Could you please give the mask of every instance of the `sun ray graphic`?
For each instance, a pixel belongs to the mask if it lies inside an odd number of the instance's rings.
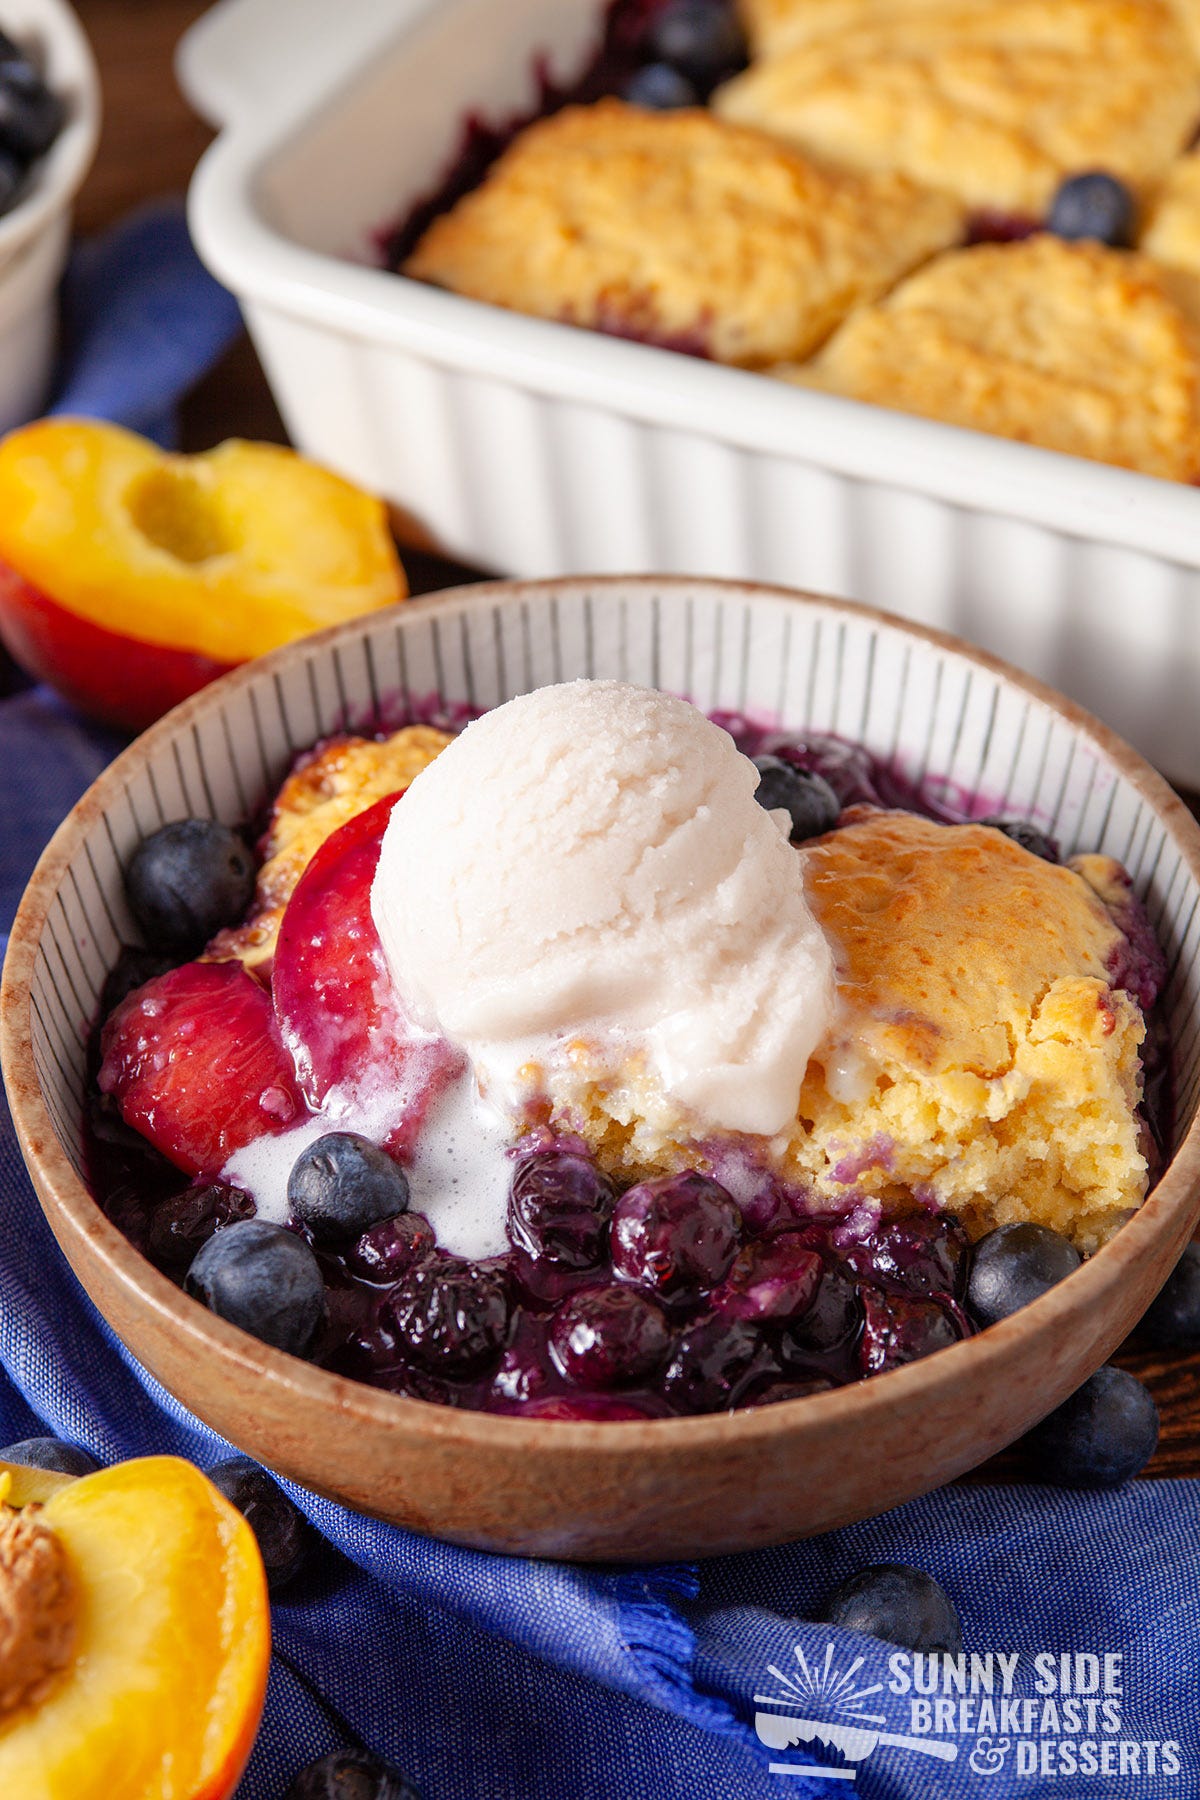
[[[792,1650],[798,1667],[798,1674],[790,1675],[774,1664],[768,1664],[768,1670],[783,1691],[772,1695],[755,1694],[757,1703],[792,1706],[815,1703],[822,1712],[832,1712],[856,1719],[864,1723],[886,1724],[885,1716],[868,1711],[863,1703],[884,1690],[881,1683],[858,1687],[854,1679],[866,1660],[859,1656],[843,1671],[836,1670],[833,1664],[833,1645],[827,1646],[821,1665],[811,1666],[801,1646],[795,1645]]]

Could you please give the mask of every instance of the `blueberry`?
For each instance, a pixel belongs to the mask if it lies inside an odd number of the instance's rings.
[[[324,1286],[319,1265],[309,1245],[297,1234],[265,1221],[255,1219],[233,1223],[210,1238],[191,1263],[185,1283],[186,1291],[222,1318],[268,1344],[295,1355],[304,1355],[311,1347],[324,1313]]]
[[[957,1297],[965,1286],[969,1265],[969,1242],[963,1229],[953,1219],[920,1216],[886,1221],[851,1251],[848,1259],[865,1279],[889,1292],[909,1293],[927,1296],[945,1295]]]
[[[859,1351],[860,1370],[864,1376],[882,1373],[920,1359],[961,1340],[964,1332],[957,1319],[935,1300],[897,1294],[887,1294],[868,1289],[863,1292],[864,1322]]]
[[[240,1220],[252,1219],[255,1214],[255,1204],[250,1195],[234,1187],[220,1183],[198,1183],[157,1203],[149,1217],[144,1253],[163,1271],[178,1277],[185,1275],[200,1248],[218,1231]]]
[[[307,1558],[312,1542],[311,1528],[304,1516],[267,1472],[248,1457],[236,1456],[216,1465],[208,1471],[208,1478],[232,1505],[243,1515],[254,1531],[262,1558],[270,1592],[275,1593],[297,1575]]]
[[[293,1214],[309,1229],[315,1242],[324,1245],[359,1237],[369,1228],[406,1211],[409,1203],[409,1184],[403,1169],[383,1150],[355,1132],[334,1132],[322,1136],[299,1154],[289,1176],[287,1194]]]
[[[218,930],[239,920],[254,894],[255,872],[254,860],[244,841],[227,826],[210,820],[197,818],[172,821],[148,837],[136,849],[124,873],[128,901],[150,948],[184,959],[198,952]]]
[[[59,134],[65,121],[66,112],[63,100],[49,88],[36,68],[18,52],[15,56],[6,54],[0,62],[0,145],[20,162],[29,163],[46,152]]]
[[[746,1245],[736,1257],[724,1282],[713,1294],[713,1307],[728,1316],[765,1320],[787,1320],[804,1314],[816,1299],[822,1276],[822,1261],[800,1233],[786,1232]]]
[[[79,1445],[52,1437],[34,1437],[0,1448],[0,1461],[81,1478],[96,1472],[102,1465],[85,1449]]]
[[[548,1336],[551,1354],[565,1376],[582,1387],[602,1390],[635,1385],[650,1377],[666,1359],[672,1335],[662,1308],[650,1296],[630,1287],[612,1286],[588,1291],[563,1304],[552,1322]]]
[[[422,1800],[417,1791],[394,1766],[367,1752],[342,1750],[327,1754],[307,1765],[296,1775],[284,1796],[284,1800]]]
[[[604,1258],[615,1195],[611,1182],[587,1156],[565,1151],[547,1151],[522,1159],[513,1177],[508,1208],[508,1233],[513,1246],[531,1258],[559,1269],[579,1270],[595,1268]]]
[[[100,1015],[104,1020],[132,993],[149,981],[167,972],[176,965],[171,957],[137,947],[122,946],[117,962],[104,981],[100,998]]]
[[[1021,1221],[996,1228],[976,1244],[967,1291],[967,1306],[980,1325],[989,1326],[1035,1300],[1080,1266],[1081,1257],[1069,1241],[1046,1226]]]
[[[1025,1438],[1024,1447],[1043,1478],[1054,1485],[1081,1489],[1118,1487],[1139,1473],[1154,1454],[1159,1434],[1159,1413],[1150,1392],[1133,1374],[1111,1365],[1105,1365]]]
[[[1200,1346],[1200,1243],[1189,1243],[1180,1260],[1141,1322],[1141,1329],[1148,1341],[1164,1349],[1193,1349]]]
[[[1062,182],[1052,202],[1047,222],[1049,231],[1067,240],[1094,239],[1112,247],[1125,248],[1132,244],[1135,227],[1135,204],[1131,193],[1122,182],[1104,171],[1091,171],[1072,176]]]
[[[1059,848],[1055,840],[1027,821],[999,816],[990,816],[976,822],[980,824],[998,830],[1028,852],[1042,860],[1057,864],[1060,860]]]
[[[697,106],[701,100],[695,85],[682,73],[666,63],[657,62],[644,65],[632,74],[621,91],[621,97],[629,104],[656,111],[667,111]]]
[[[841,812],[840,800],[830,784],[817,772],[804,769],[780,757],[765,755],[752,759],[760,777],[754,798],[767,810],[785,809],[791,817],[790,841],[797,843],[819,836],[833,829]]]
[[[422,1214],[406,1212],[372,1225],[343,1254],[348,1269],[363,1280],[376,1283],[394,1283],[434,1253],[436,1242],[433,1229]]]
[[[833,1267],[824,1271],[814,1300],[807,1312],[790,1323],[782,1339],[785,1361],[804,1360],[813,1353],[825,1354],[846,1344],[861,1326],[863,1311],[858,1289],[854,1281],[841,1268]]]
[[[679,1338],[664,1376],[664,1391],[670,1404],[681,1413],[711,1412],[735,1407],[747,1386],[754,1380],[776,1372],[758,1331],[747,1321],[710,1317],[696,1322]]]
[[[868,1566],[842,1583],[827,1599],[820,1615],[824,1622],[844,1629],[855,1630],[914,1651],[960,1655],[963,1650],[961,1626],[955,1607],[939,1583],[920,1570],[905,1564],[883,1563]]]
[[[611,1249],[614,1272],[622,1279],[648,1287],[671,1300],[692,1299],[711,1290],[727,1276],[739,1248],[741,1217],[734,1200],[716,1181],[696,1171],[637,1185],[620,1197],[613,1215]]]
[[[443,1256],[410,1272],[389,1294],[382,1311],[394,1334],[398,1352],[433,1374],[457,1377],[477,1374],[498,1358],[504,1346],[509,1320],[509,1295],[501,1270]]]
[[[668,64],[682,73],[704,94],[719,80],[733,73],[745,63],[746,43],[729,0],[669,0],[651,21],[645,46],[654,59]]]

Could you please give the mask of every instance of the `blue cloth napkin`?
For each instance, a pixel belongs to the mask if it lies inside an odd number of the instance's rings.
[[[295,1769],[323,1750],[358,1741],[395,1760],[430,1800],[745,1800],[861,1793],[868,1800],[1028,1796],[1141,1800],[1200,1795],[1200,1484],[1147,1481],[1114,1495],[1066,1495],[1036,1488],[954,1488],[822,1539],[704,1564],[617,1571],[508,1560],[452,1548],[374,1522],[291,1488],[325,1540],[309,1568],[273,1607],[275,1650],[266,1715],[238,1800],[280,1800]],[[26,1179],[5,1108],[0,1111],[0,1443],[48,1430],[82,1442],[103,1459],[171,1450],[208,1467],[230,1451],[135,1364],[90,1305],[58,1252]],[[99,249],[76,262],[77,333],[60,404],[166,430],[170,404],[229,337],[230,305],[159,216],[151,222],[143,276]],[[57,821],[119,746],[39,688],[0,701],[0,932],[7,931],[21,887]],[[806,1622],[833,1584],[870,1561],[908,1561],[936,1575],[959,1605],[970,1659],[960,1670],[927,1667],[870,1639]]]

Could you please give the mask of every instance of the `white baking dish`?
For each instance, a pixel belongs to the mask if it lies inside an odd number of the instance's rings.
[[[473,107],[497,119],[534,103],[536,52],[561,76],[582,67],[596,36],[600,0],[290,0],[223,0],[183,40],[179,72],[192,101],[226,128],[196,172],[190,220],[202,256],[239,297],[290,431],[301,448],[390,497],[448,551],[486,567],[525,576],[587,571],[701,572],[784,582],[859,599],[972,638],[1084,701],[1176,779],[1200,787],[1200,495],[1193,489],[775,383],[765,378],[514,314],[421,286],[371,266],[375,232],[439,182]]]

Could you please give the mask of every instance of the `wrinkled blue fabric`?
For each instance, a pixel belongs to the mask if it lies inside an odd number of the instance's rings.
[[[325,1540],[309,1568],[272,1607],[276,1650],[264,1722],[238,1800],[281,1800],[293,1773],[314,1754],[359,1740],[402,1766],[427,1800],[762,1800],[861,1793],[867,1800],[916,1800],[916,1796],[1200,1797],[1200,1485],[1187,1481],[1141,1483],[1114,1495],[1068,1495],[1035,1488],[954,1487],[871,1522],[782,1549],[669,1568],[576,1570],[448,1547],[356,1515],[291,1487]],[[48,1430],[84,1443],[103,1459],[170,1450],[207,1467],[230,1451],[133,1362],[79,1289],[49,1234],[25,1174],[6,1111],[0,1117],[0,1443]],[[173,401],[226,343],[229,301],[180,249],[177,231],[147,244],[146,280],[101,251],[77,261],[75,358],[62,385],[64,409],[96,411],[162,433]],[[883,1644],[806,1621],[846,1574],[871,1561],[908,1561],[940,1578],[960,1608],[968,1651],[1018,1657],[1010,1694],[993,1693],[996,1727],[978,1717],[987,1695],[964,1726],[957,1693],[914,1692],[920,1672]],[[6,931],[25,880],[57,822],[118,746],[40,688],[0,699],[0,931]],[[1092,1658],[1108,1689],[1065,1730],[1060,1655]],[[802,1722],[796,1741],[776,1750],[759,1743],[755,1714]],[[172,246],[168,274],[157,269],[153,243]],[[1092,1660],[1068,1671],[1087,1687]]]

